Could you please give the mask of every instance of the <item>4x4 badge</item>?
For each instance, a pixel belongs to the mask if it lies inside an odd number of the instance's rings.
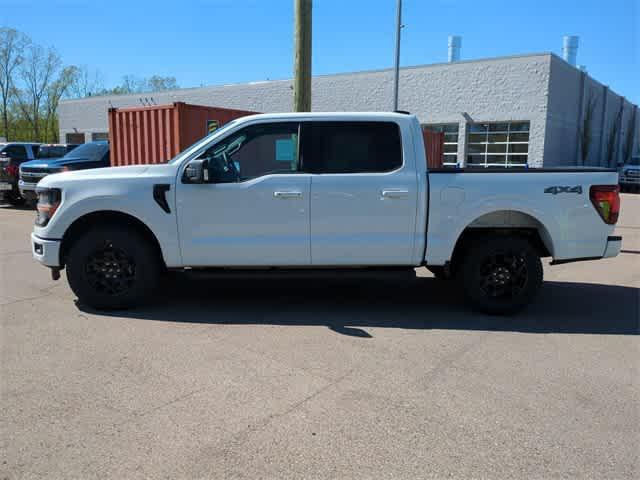
[[[547,187],[544,191],[544,193],[550,193],[556,195],[562,193],[571,193],[582,194],[583,191],[581,186],[580,185],[576,186],[557,186]]]

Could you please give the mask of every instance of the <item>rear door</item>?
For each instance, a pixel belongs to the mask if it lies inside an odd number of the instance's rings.
[[[412,259],[418,193],[415,168],[411,160],[412,150],[410,141],[404,146],[398,123],[387,121],[337,121],[323,122],[305,122],[302,135],[304,171],[311,173],[311,259],[313,265],[411,265]]]

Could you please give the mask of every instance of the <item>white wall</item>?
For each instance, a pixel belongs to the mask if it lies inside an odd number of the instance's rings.
[[[623,160],[627,132],[631,130],[632,111],[637,107],[589,76],[558,57],[551,56],[551,78],[549,90],[549,101],[548,116],[545,139],[545,166],[568,165],[606,166],[613,167]],[[586,160],[583,162],[581,140],[585,126],[586,113],[589,102],[593,102],[592,118],[590,132],[591,139]],[[622,121],[614,136],[615,140],[613,156],[608,155],[610,137],[614,127],[616,116],[622,104]],[[635,150],[638,150],[640,135],[635,134]],[[636,126],[640,120],[636,113]]]
[[[464,161],[465,123],[469,121],[480,122],[518,120],[529,120],[531,124],[529,165],[542,166],[551,54],[536,54],[531,55],[403,68],[400,76],[399,107],[416,114],[423,123],[446,123],[455,122],[460,124],[459,163]],[[283,80],[177,90],[166,92],[105,97],[99,97],[61,102],[59,109],[61,142],[68,132],[84,132],[88,142],[92,132],[107,132],[107,111],[109,107],[139,106],[148,100],[160,105],[182,100],[188,103],[267,112],[284,112],[292,110],[293,93],[291,80]],[[392,70],[386,70],[313,77],[312,85],[313,111],[389,111],[392,107]]]

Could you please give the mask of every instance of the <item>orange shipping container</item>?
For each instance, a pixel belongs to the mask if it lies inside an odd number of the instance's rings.
[[[111,166],[164,163],[217,128],[237,118],[257,113],[246,111],[187,104],[182,102],[177,102],[172,104],[144,107],[122,108],[111,108],[108,113]]]
[[[444,140],[444,133],[440,132],[433,132],[423,128],[423,136],[425,145],[427,160],[427,165],[429,169],[438,169],[443,168]]]

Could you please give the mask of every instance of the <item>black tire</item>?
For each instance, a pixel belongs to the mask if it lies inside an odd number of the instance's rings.
[[[493,315],[504,315],[516,313],[531,303],[541,288],[543,277],[543,268],[538,252],[525,238],[513,236],[487,236],[478,239],[478,244],[470,248],[463,257],[458,272],[460,282],[463,286],[465,298],[474,310]]]
[[[447,275],[446,270],[444,266],[427,266],[426,268],[432,273],[437,280],[448,280],[450,277]]]
[[[118,226],[102,226],[87,231],[73,243],[66,258],[67,277],[71,288],[81,303],[97,309],[122,309],[135,306],[143,302],[156,287],[161,273],[161,263],[155,248],[144,235],[134,229]]]

